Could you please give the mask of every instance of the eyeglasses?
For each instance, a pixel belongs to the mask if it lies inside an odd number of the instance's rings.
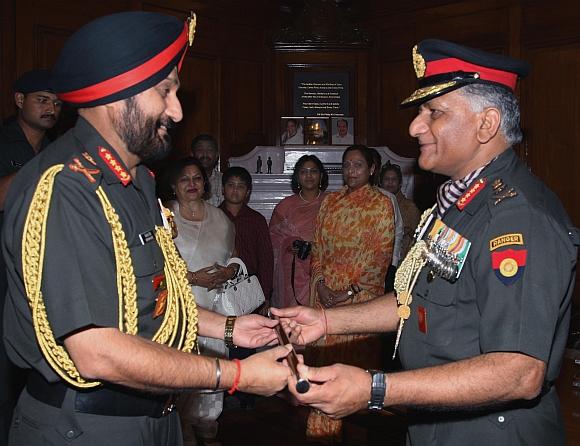
[[[309,174],[316,175],[320,173],[320,170],[317,168],[302,168],[300,169],[299,170],[299,175],[305,175]]]

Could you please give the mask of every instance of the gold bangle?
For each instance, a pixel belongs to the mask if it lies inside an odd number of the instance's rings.
[[[236,316],[227,316],[226,319],[225,326],[224,339],[226,347],[230,348],[237,348],[233,341],[233,337],[235,321],[236,321]]]

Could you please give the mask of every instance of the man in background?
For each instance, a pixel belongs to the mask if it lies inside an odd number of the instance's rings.
[[[46,134],[57,123],[61,109],[61,103],[52,90],[50,70],[34,70],[25,73],[18,78],[14,85],[14,99],[17,110],[16,115],[7,119],[0,129],[0,232],[2,224],[5,197],[9,187],[17,171],[48,145],[50,141]],[[19,393],[23,386],[22,373],[11,363],[6,355],[3,342],[0,342],[0,446],[7,441],[9,424],[12,416],[12,411]],[[2,330],[2,316],[7,286],[4,260],[0,255],[0,334]]]
[[[412,200],[407,198],[401,191],[402,183],[402,172],[400,166],[396,164],[386,163],[381,170],[379,185],[384,189],[395,195],[401,213],[403,224],[403,237],[401,245],[400,260],[404,259],[411,246],[413,240],[414,232],[419,222],[420,215],[420,211]]]
[[[8,119],[0,129],[0,209],[3,210],[6,193],[15,173],[27,162],[51,142],[45,133],[57,123],[61,109],[61,101],[57,98],[52,89],[50,71],[46,70],[35,70],[24,73],[14,84],[14,99],[17,110],[16,116]]]
[[[192,156],[198,159],[203,166],[207,175],[210,186],[209,197],[205,200],[216,207],[221,203],[222,197],[222,174],[219,170],[219,151],[217,142],[215,138],[208,134],[200,134],[193,139],[191,144]]]

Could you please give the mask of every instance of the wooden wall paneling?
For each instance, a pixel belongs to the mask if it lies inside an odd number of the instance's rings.
[[[183,108],[183,120],[179,124],[175,135],[173,159],[191,155],[190,146],[193,137],[201,133],[208,133],[218,138],[220,133],[220,84],[221,62],[217,57],[202,55],[191,52],[186,58],[182,66],[180,77],[181,86],[178,94]]]
[[[264,62],[269,51],[265,43],[265,30],[256,16],[247,16],[247,10],[246,14],[240,13],[228,16],[224,23],[224,44],[221,52],[223,59],[222,82],[222,143],[221,147],[222,155],[222,165],[231,156],[240,156],[252,150],[255,146],[268,143],[266,123],[264,119],[264,95],[267,90],[264,87]],[[228,11],[231,15],[234,11]]]
[[[360,51],[356,53],[356,69],[354,78],[355,86],[353,89],[355,96],[350,100],[354,102],[355,130],[356,143],[361,144],[368,144],[369,136],[369,130],[368,126],[369,120],[369,103],[374,101],[374,93],[369,92],[369,78],[368,76],[370,55],[368,51]]]
[[[50,27],[49,26],[37,25],[34,34],[34,58],[36,67],[41,68],[45,68],[52,67],[56,61],[59,55],[61,49],[70,35],[72,35],[73,31],[66,29]]]
[[[522,45],[528,48],[577,42],[579,34],[580,14],[580,8],[577,0],[553,0],[549,1],[541,0],[522,0]]]
[[[186,2],[182,0],[175,1],[143,2],[143,10],[165,14],[172,15],[181,20],[185,19],[191,11],[196,12],[196,30],[194,42],[190,50],[196,53],[217,56],[220,54],[222,38],[222,31],[224,27],[218,13],[201,2]]]
[[[497,6],[492,3],[475,2],[465,2],[460,4],[419,11],[417,15],[417,41],[429,38],[437,38],[452,41],[477,48],[492,51],[508,53],[510,32],[509,34],[510,19],[509,8],[501,5]]]
[[[223,83],[223,115],[224,127],[222,133],[223,138],[222,149],[222,157],[227,158],[234,156],[239,156],[247,153],[257,145],[266,142],[262,116],[263,112],[263,77],[262,64],[256,61],[240,60],[228,60],[224,62]]]
[[[98,17],[128,9],[128,2],[111,0],[92,2],[90,9],[83,2],[65,1],[35,0],[17,0],[16,5],[15,19],[16,27],[16,38],[18,49],[16,56],[16,66],[19,73],[35,68],[44,68],[49,67],[45,63],[52,65],[55,61],[65,41],[66,37],[88,22]],[[37,58],[47,58],[41,61]],[[50,40],[44,43],[45,38]]]
[[[13,63],[16,51],[15,44],[15,0],[5,0],[0,3],[0,119],[12,115],[15,110],[13,95],[12,86],[17,76],[15,64]]]
[[[409,50],[409,57],[402,61],[383,62],[379,66],[380,79],[377,97],[380,103],[378,124],[379,130],[377,144],[384,144],[400,156],[415,157],[419,154],[416,140],[410,137],[408,131],[409,125],[416,113],[416,108],[400,109],[400,102],[410,95],[416,89],[416,79],[413,69]]]
[[[580,154],[577,143],[580,139],[580,82],[580,40],[574,45],[530,49],[526,51],[525,57],[533,66],[530,76],[521,83],[522,103],[525,114],[525,130],[528,160],[531,169],[559,195],[576,225],[580,227],[580,208],[578,204],[578,190],[580,190],[580,177],[578,173],[580,162]]]

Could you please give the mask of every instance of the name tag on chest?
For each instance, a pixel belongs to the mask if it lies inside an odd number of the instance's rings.
[[[150,230],[139,234],[139,239],[142,245],[144,245],[154,240],[155,240],[155,235],[153,230]]]

